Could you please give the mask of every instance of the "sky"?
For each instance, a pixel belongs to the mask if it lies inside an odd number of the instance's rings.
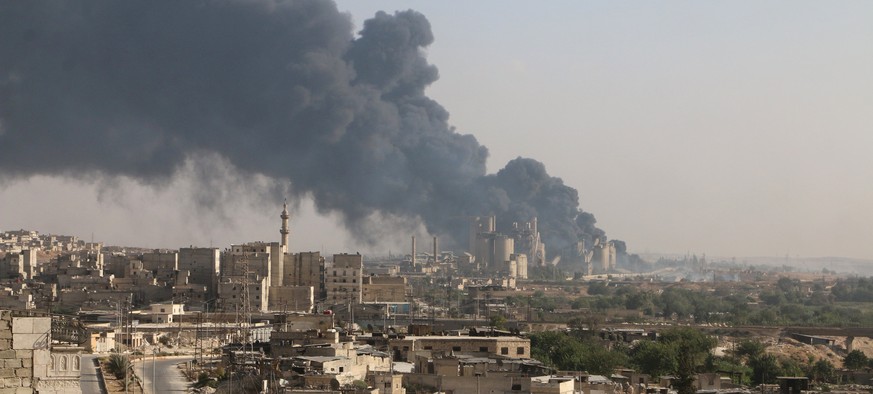
[[[873,259],[873,110],[873,2],[672,2],[338,1],[338,9],[351,13],[357,29],[378,11],[416,10],[428,17],[436,40],[427,50],[428,61],[439,69],[440,78],[426,92],[450,113],[449,121],[459,132],[472,134],[489,149],[488,170],[494,172],[519,155],[544,162],[548,171],[579,191],[581,208],[594,214],[609,238],[625,240],[631,253],[693,253],[714,256],[838,256]],[[154,247],[219,246],[254,240],[278,240],[279,207],[266,207],[240,193],[238,210],[205,227],[188,201],[178,197],[188,187],[182,178],[157,188],[122,178],[112,187],[53,176],[39,176],[5,183],[0,190],[0,230],[24,228],[91,238],[109,243]],[[337,216],[318,216],[305,200],[292,217],[292,249],[338,252],[362,249],[337,225]],[[408,241],[393,236],[368,253],[380,253],[407,247]]]

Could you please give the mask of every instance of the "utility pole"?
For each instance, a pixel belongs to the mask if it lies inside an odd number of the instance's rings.
[[[156,367],[156,349],[153,348],[153,355],[152,382],[153,394],[157,394],[156,385],[156,373],[155,375]]]

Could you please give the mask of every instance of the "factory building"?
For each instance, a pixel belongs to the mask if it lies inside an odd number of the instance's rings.
[[[515,242],[515,253],[526,255],[529,261],[539,266],[543,266],[546,262],[545,245],[542,241],[537,226],[537,218],[535,217],[529,222],[525,222],[520,225],[516,222],[513,223],[513,228],[511,235]]]
[[[545,246],[540,240],[539,234],[536,228],[536,218],[530,223],[526,223],[521,230],[516,223],[512,235],[502,234],[496,231],[496,216],[487,217],[472,217],[470,232],[470,250],[479,270],[494,274],[500,274],[519,279],[526,279],[527,275],[528,253],[544,258]]]
[[[616,258],[617,254],[615,244],[611,241],[607,242],[596,242],[593,249],[592,270],[594,274],[600,274],[610,272],[616,268]]]
[[[617,250],[613,241],[607,241],[599,238],[594,240],[594,244],[590,250],[586,248],[583,241],[577,242],[577,253],[584,257],[585,269],[585,274],[589,275],[604,274],[615,270],[617,261]]]

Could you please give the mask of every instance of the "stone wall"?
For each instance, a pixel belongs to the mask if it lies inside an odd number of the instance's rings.
[[[33,393],[34,381],[40,377],[46,377],[49,353],[51,318],[47,317],[13,317],[11,311],[0,311],[0,365],[0,394],[15,393]]]
[[[11,311],[0,311],[0,394],[47,393],[81,393],[79,381],[81,358],[81,348],[76,346],[52,348],[51,333],[52,317],[13,316]]]

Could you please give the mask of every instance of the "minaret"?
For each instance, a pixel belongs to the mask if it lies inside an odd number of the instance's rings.
[[[283,205],[283,210],[280,216],[282,220],[282,226],[280,230],[281,238],[280,247],[281,245],[286,253],[288,247],[290,230],[289,229],[289,213],[287,209],[287,199]]]

